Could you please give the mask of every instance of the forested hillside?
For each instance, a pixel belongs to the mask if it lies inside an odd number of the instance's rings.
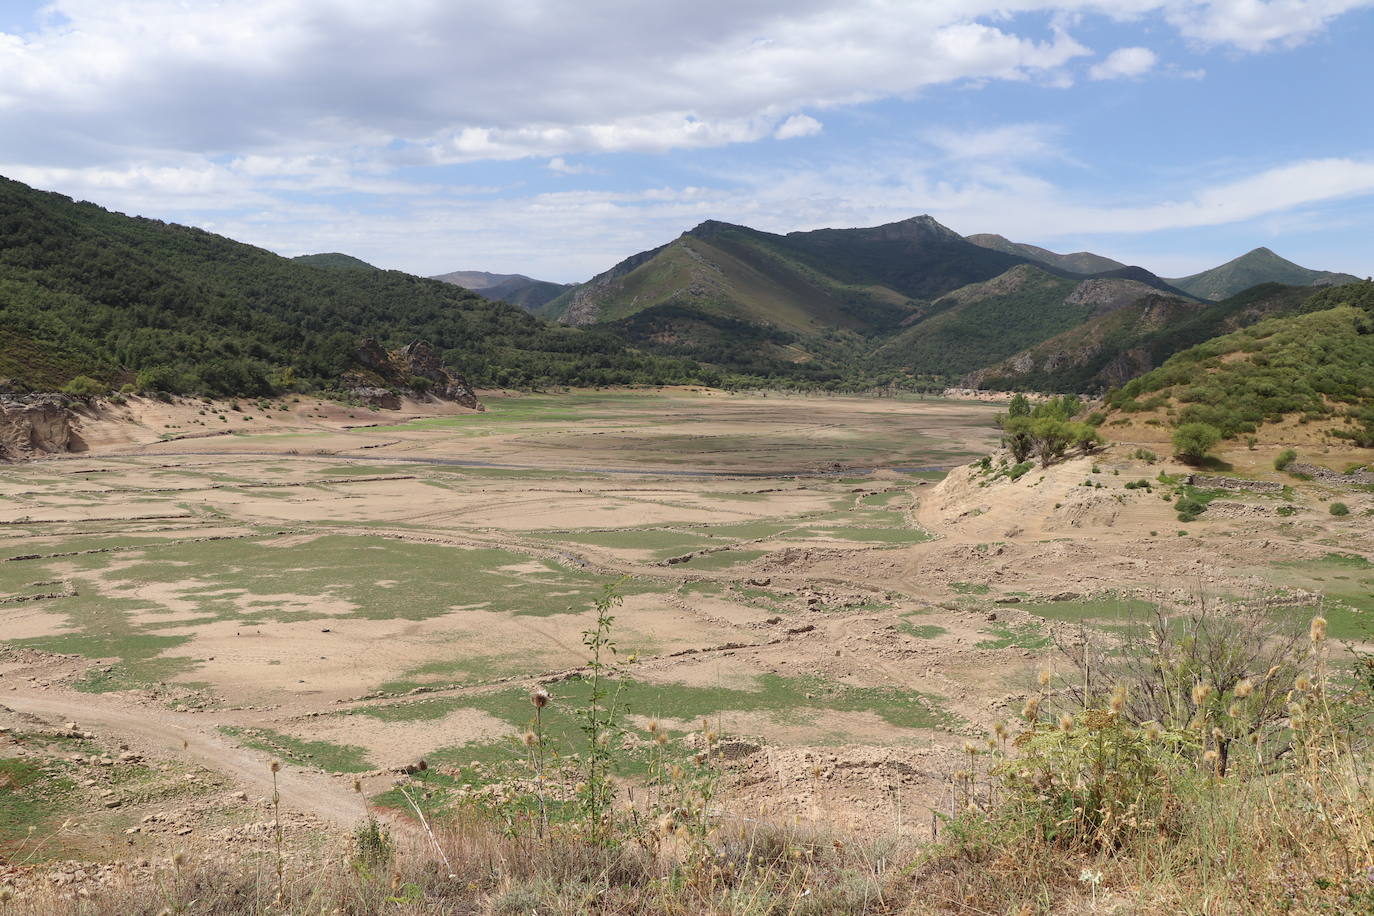
[[[1336,424],[1332,435],[1374,448],[1374,283],[1364,281],[1323,290],[1309,297],[1293,316],[1268,319],[1233,333],[1217,337],[1179,353],[1154,370],[1127,383],[1109,399],[1112,408],[1127,413],[1172,408],[1176,424],[1201,423],[1214,427],[1223,437],[1252,432],[1261,425],[1296,415],[1306,422],[1327,421]]]
[[[608,332],[553,326],[509,304],[490,301],[453,285],[393,271],[338,268],[338,258],[294,260],[194,228],[123,215],[0,178],[0,375],[11,389],[53,389],[82,374],[110,387],[130,383],[152,390],[241,395],[262,394],[286,384],[328,388],[353,364],[354,351],[365,336],[392,348],[423,338],[474,385],[670,383],[701,380],[701,369],[691,363],[637,353]]]
[[[965,386],[999,389],[1024,389],[1063,392],[1082,392],[1117,387],[1160,364],[1169,356],[1221,334],[1228,333],[1266,318],[1295,313],[1312,294],[1311,288],[1264,284],[1215,304],[1161,294],[1148,294],[1117,310],[1100,315],[1011,356],[997,364],[969,374],[963,381]]]

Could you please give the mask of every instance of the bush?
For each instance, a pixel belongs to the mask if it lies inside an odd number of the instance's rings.
[[[1350,514],[1350,511],[1347,505],[1341,502],[1334,502],[1329,506],[1329,511],[1332,516],[1342,517]]]
[[[1181,494],[1175,504],[1178,520],[1185,522],[1195,521],[1207,508],[1207,503],[1191,495]]]
[[[1191,464],[1200,464],[1221,439],[1221,433],[1217,428],[1206,423],[1193,422],[1180,425],[1173,434],[1172,442],[1176,455]]]
[[[1034,449],[1034,440],[1032,434],[1033,421],[1029,417],[1023,416],[1010,416],[1003,421],[1003,444],[1011,453],[1014,460],[1019,463],[1025,461],[1032,453]]]
[[[1061,457],[1075,438],[1075,431],[1072,423],[1050,416],[1032,421],[1031,434],[1034,441],[1035,453],[1041,460],[1043,466],[1047,467],[1056,459]]]
[[[62,389],[63,393],[79,397],[93,397],[109,391],[108,386],[85,375],[78,375],[69,381]]]
[[[1008,476],[1011,480],[1016,480],[1032,469],[1033,463],[1029,461],[1023,461],[1011,467],[1007,472]]]
[[[1297,459],[1297,452],[1293,449],[1289,448],[1284,450],[1274,459],[1274,470],[1283,471]]]

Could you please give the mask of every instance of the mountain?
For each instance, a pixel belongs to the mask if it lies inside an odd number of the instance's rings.
[[[510,280],[519,279],[529,280],[529,278],[516,274],[501,274],[472,270],[461,270],[430,277],[433,279],[458,285],[474,291],[479,291]]]
[[[1130,381],[1110,397],[1109,406],[1124,419],[1143,414],[1157,420],[1156,411],[1165,411],[1178,424],[1204,421],[1228,436],[1253,432],[1261,425],[1299,414],[1303,423],[1318,424],[1326,436],[1352,441],[1361,447],[1374,447],[1374,392],[1369,383],[1374,374],[1374,282],[1360,281],[1309,294],[1294,315],[1269,318],[1235,332],[1216,337],[1171,356],[1162,366]]]
[[[701,381],[700,366],[639,354],[611,335],[551,325],[514,306],[486,299],[454,285],[394,271],[320,268],[191,227],[126,216],[0,177],[0,375],[7,390],[52,390],[83,374],[111,387],[129,382],[159,391],[252,396],[293,385],[309,389],[334,387],[344,372],[358,368],[358,346],[367,337],[390,351],[420,339],[429,342],[443,365],[459,369],[474,386],[503,386]]]
[[[1352,275],[1306,268],[1285,259],[1266,247],[1260,247],[1222,265],[1190,276],[1167,281],[1177,287],[1199,298],[1218,301],[1241,292],[1255,285],[1272,282],[1293,286],[1317,286],[1342,284],[1359,280]]]
[[[973,282],[990,280],[1025,260],[973,245],[927,216],[869,229],[821,230],[780,235],[710,220],[663,246],[634,255],[549,303],[538,312],[575,326],[602,325],[658,352],[689,356],[741,371],[806,373],[812,369],[856,364],[873,347],[863,342],[895,333],[934,298]]]
[[[999,234],[976,234],[965,237],[970,243],[1074,273],[1087,275],[1103,273],[1127,267],[1118,261],[1088,252],[1078,252],[1066,255],[1028,244],[1012,242]]]
[[[507,302],[533,312],[572,288],[573,284],[563,284],[538,280],[519,274],[498,274],[479,271],[457,271],[431,277],[433,279],[458,285],[481,293],[487,298]]]
[[[343,253],[331,252],[297,256],[291,260],[295,262],[321,268],[337,269],[376,270],[380,269],[355,257]]]

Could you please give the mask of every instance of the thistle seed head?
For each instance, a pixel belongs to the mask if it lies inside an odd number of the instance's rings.
[[[1237,683],[1234,689],[1234,694],[1236,698],[1243,699],[1248,697],[1253,693],[1254,687],[1253,683],[1248,679],[1244,679]]]
[[[273,774],[278,773],[281,769],[281,765],[279,761],[273,760],[270,765],[270,769]]]
[[[1212,694],[1213,689],[1211,684],[1204,682],[1200,682],[1194,685],[1192,692],[1192,698],[1195,705],[1199,706],[1203,705]]]
[[[1326,639],[1327,631],[1327,620],[1321,616],[1315,616],[1311,622],[1309,635],[1312,643],[1317,644],[1321,643]]]
[[[1067,732],[1072,730],[1075,724],[1072,716],[1066,713],[1060,715],[1059,727],[1062,731]]]
[[[551,698],[549,692],[542,686],[534,689],[530,694],[530,700],[537,709],[544,709],[549,703]]]
[[[1117,685],[1112,694],[1109,705],[1110,710],[1116,714],[1120,714],[1124,708],[1127,695],[1127,691],[1125,685]]]
[[[1029,721],[1034,722],[1038,720],[1039,707],[1041,702],[1038,697],[1029,697],[1026,702],[1022,712],[1023,717]]]
[[[1041,669],[1038,674],[1038,683],[1040,687],[1044,688],[1049,685],[1051,678],[1051,672],[1047,669]]]

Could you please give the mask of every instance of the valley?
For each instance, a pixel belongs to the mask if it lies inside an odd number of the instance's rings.
[[[1171,502],[1184,468],[1167,459],[1165,433],[1145,423],[1116,427],[1107,449],[1013,477],[975,461],[995,448],[998,405],[941,399],[784,396],[685,388],[514,396],[484,392],[485,411],[407,401],[400,411],[366,411],[301,397],[253,411],[231,435],[174,439],[202,416],[202,402],[134,399],[118,417],[91,414],[79,422],[90,451],[8,467],[0,506],[1,758],[70,727],[135,755],[193,775],[196,791],[71,790],[33,825],[54,838],[33,861],[53,855],[167,856],[173,848],[209,849],[261,821],[270,759],[284,762],[282,800],[296,849],[322,825],[345,825],[367,806],[405,822],[393,780],[408,769],[434,812],[522,767],[529,689],[542,683],[553,697],[545,720],[551,734],[577,748],[592,606],[608,584],[616,584],[617,699],[625,708],[631,762],[622,776],[631,792],[656,733],[690,744],[704,720],[730,747],[720,790],[721,809],[869,834],[929,839],[934,812],[947,811],[965,743],[1016,717],[1041,668],[1064,664],[1054,642],[1070,644],[1082,626],[1107,634],[1161,606],[1183,610],[1205,600],[1265,606],[1300,623],[1323,600],[1336,638],[1369,641],[1373,497],[1331,484],[1290,480],[1279,496],[1238,491],[1218,496],[1197,521],[1179,524]],[[1268,480],[1273,448],[1226,451],[1233,475]],[[1303,452],[1334,468],[1361,454],[1311,440]],[[1326,515],[1323,502],[1339,491],[1353,510],[1349,521]],[[75,817],[85,824],[79,843],[60,824]]]

